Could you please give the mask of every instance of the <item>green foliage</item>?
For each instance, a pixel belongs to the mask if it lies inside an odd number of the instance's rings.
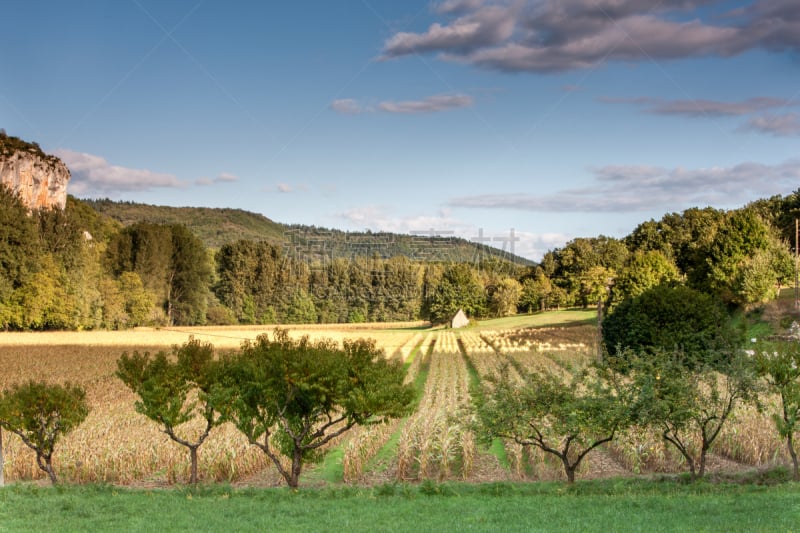
[[[0,302],[4,303],[8,301],[12,292],[27,282],[30,275],[35,269],[39,253],[36,224],[34,220],[28,216],[27,209],[19,198],[9,189],[4,185],[0,183]]]
[[[625,355],[625,349],[644,352],[679,349],[689,357],[703,358],[726,346],[733,334],[730,329],[728,315],[724,308],[709,295],[684,286],[660,285],[622,302],[604,319],[602,331],[605,348],[612,355]]]
[[[110,241],[106,258],[113,275],[121,279],[124,273],[133,272],[138,276],[147,292],[156,297],[156,304],[166,313],[169,324],[188,325],[205,323],[207,301],[212,272],[207,253],[201,241],[183,226],[169,226],[147,223],[140,223],[124,229]],[[141,303],[143,299],[137,287],[132,287],[135,292],[125,296],[127,300]]]
[[[184,225],[201,239],[206,247],[218,249],[225,244],[244,239],[255,241],[266,240],[273,243],[282,242],[285,231],[284,227],[259,214],[253,213],[238,209],[219,209],[199,207],[177,207],[157,206],[127,202],[114,202],[107,199],[101,200],[81,200],[94,210],[127,226],[143,222],[149,222],[167,225]]]
[[[126,326],[133,327],[144,325],[147,323],[153,304],[153,299],[150,293],[146,291],[140,277],[135,272],[123,272],[119,277],[117,281],[119,287],[119,291],[123,299],[123,305],[126,316]]]
[[[205,323],[208,298],[212,271],[208,255],[202,242],[196,237],[184,226],[170,226],[172,248],[167,278],[168,288],[167,315],[171,323],[182,325],[192,325]]]
[[[78,308],[80,295],[68,292],[70,281],[65,268],[58,266],[50,254],[41,256],[37,271],[31,277],[30,281],[16,292],[14,297],[21,309],[19,327],[40,330],[52,330],[77,329],[80,324],[80,318]]]
[[[551,281],[544,272],[543,268],[537,268],[532,277],[528,277],[523,280],[519,304],[523,309],[529,313],[539,310],[545,310],[550,308],[552,303],[552,296],[554,288]]]
[[[577,238],[567,243],[564,247],[547,253],[542,262],[544,273],[564,291],[553,295],[552,305],[556,307],[573,302],[584,307],[597,304],[598,297],[605,301],[605,288],[625,263],[629,251],[622,241],[602,235],[594,238]]]
[[[100,213],[128,226],[143,222],[148,222],[169,225],[184,225],[202,240],[206,247],[216,249],[241,240],[264,242],[289,250],[286,255],[305,262],[318,262],[343,258],[349,260],[355,257],[372,257],[376,254],[383,258],[405,256],[414,261],[438,261],[473,262],[476,257],[485,256],[508,264],[531,265],[531,261],[490,246],[452,237],[426,237],[380,232],[349,232],[312,226],[279,224],[262,215],[237,209],[156,206],[129,202],[116,202],[105,200],[84,200],[84,202]],[[325,249],[324,255],[320,254],[320,249]]]
[[[758,374],[765,379],[771,391],[779,395],[780,399],[780,411],[772,414],[779,435],[786,440],[788,450],[793,463],[793,477],[795,481],[800,481],[800,471],[795,443],[795,437],[800,429],[800,343],[792,340],[782,342],[763,342],[754,348],[754,360]]]
[[[791,272],[791,260],[785,246],[779,242],[773,231],[758,215],[754,210],[746,208],[728,213],[716,233],[707,250],[706,268],[702,270],[704,278],[696,276],[693,282],[694,286],[716,292],[726,301],[741,304],[761,303],[774,298],[777,294],[777,287],[780,282],[786,281]]]
[[[293,296],[290,302],[288,311],[286,315],[287,322],[295,324],[314,323],[317,321],[317,313],[312,299],[304,290],[298,289]]]
[[[218,280],[214,289],[216,297],[233,312],[239,322],[247,324],[254,323],[274,304],[278,290],[278,272],[289,260],[283,257],[280,249],[266,242],[238,241],[221,247],[215,256],[216,268]]]
[[[701,283],[707,275],[707,262],[708,250],[716,235],[718,229],[724,221],[725,215],[723,211],[709,207],[705,208],[690,208],[681,213],[668,213],[658,222],[651,220],[640,225],[625,239],[625,243],[632,252],[660,251],[667,257],[673,260],[682,274],[695,284]]]
[[[276,330],[272,341],[265,334],[224,360],[223,386],[218,394],[225,406],[225,414],[247,438],[270,458],[291,487],[297,487],[304,462],[318,460],[320,447],[358,424],[381,423],[387,419],[403,416],[410,411],[414,396],[413,386],[403,384],[404,370],[400,362],[387,360],[374,342],[365,340],[345,341],[341,349],[332,341],[311,342],[307,337],[292,341],[285,330]],[[291,459],[291,467],[287,470],[280,461],[281,454]]]
[[[212,345],[192,340],[174,349],[175,360],[171,361],[163,351],[152,357],[147,353],[123,354],[117,363],[116,376],[139,397],[135,405],[137,411],[160,425],[162,429],[172,440],[189,449],[191,466],[189,483],[196,484],[198,465],[197,452],[210,433],[211,429],[220,423],[214,396],[212,392],[218,376]],[[194,439],[183,434],[179,427],[199,418],[205,423]]]
[[[679,281],[680,275],[676,265],[662,251],[656,250],[643,251],[638,250],[629,257],[628,261],[617,277],[613,290],[615,300],[622,300],[640,295],[647,290],[660,285],[673,283]]]
[[[519,282],[512,278],[504,278],[494,288],[489,300],[489,306],[491,314],[496,317],[510,316],[517,313],[517,308],[522,292],[522,286]]]
[[[599,446],[612,440],[616,432],[629,423],[628,408],[629,392],[624,389],[609,369],[598,368],[577,372],[570,379],[548,370],[526,373],[521,383],[512,382],[506,367],[499,375],[489,376],[482,390],[476,391],[477,432],[488,445],[495,438],[507,438],[525,446],[534,446],[561,459],[568,482],[574,482],[575,472],[586,455]]]
[[[738,404],[757,399],[758,386],[753,366],[740,349],[723,357],[707,357],[687,356],[681,352],[658,349],[639,357],[628,354],[625,360],[632,365],[631,375],[633,384],[639,393],[633,408],[637,422],[641,425],[653,427],[660,431],[664,440],[676,448],[686,460],[692,480],[702,478],[705,474],[707,454],[725,423],[729,420]],[[693,368],[686,365],[686,359],[693,360]]]
[[[38,143],[25,141],[17,137],[13,136],[7,135],[4,130],[0,130],[0,157],[6,158],[22,152],[36,156],[50,165],[54,165],[60,161],[57,157],[45,154],[41,149]]]
[[[455,264],[446,269],[443,273],[430,299],[430,319],[434,322],[447,322],[460,308],[469,316],[483,316],[485,309],[485,293],[483,287],[474,271],[467,264]]]
[[[62,385],[32,381],[14,385],[0,396],[0,426],[18,435],[24,443],[36,453],[37,464],[48,476],[54,485],[58,480],[52,464],[52,458],[56,444],[60,437],[70,432],[84,421],[89,411],[85,396],[85,389],[69,383]]]

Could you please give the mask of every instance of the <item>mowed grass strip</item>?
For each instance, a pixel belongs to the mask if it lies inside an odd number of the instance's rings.
[[[78,531],[339,531],[617,531],[793,531],[800,522],[800,484],[787,484],[769,487],[753,485],[681,485],[674,482],[609,480],[600,482],[579,482],[571,489],[555,483],[514,484],[508,483],[476,485],[423,483],[419,485],[392,484],[369,488],[305,489],[295,492],[285,489],[233,489],[224,486],[202,487],[195,490],[130,490],[93,486],[44,488],[28,485],[13,485],[0,490],[0,530],[13,532]]]

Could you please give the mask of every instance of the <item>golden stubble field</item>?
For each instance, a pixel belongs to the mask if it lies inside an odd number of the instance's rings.
[[[389,356],[399,357],[408,363],[408,382],[424,378],[418,410],[406,419],[380,426],[357,428],[329,446],[341,448],[343,480],[350,483],[377,483],[389,480],[414,481],[424,479],[482,481],[512,479],[560,479],[563,474],[558,463],[542,453],[507,442],[502,444],[507,465],[500,465],[496,455],[480,447],[467,422],[470,380],[479,380],[511,358],[524,368],[560,369],[567,363],[591,358],[595,352],[593,326],[462,330],[425,330],[415,323],[378,326],[307,326],[289,329],[291,336],[325,337],[338,341],[347,338],[374,338]],[[97,482],[137,486],[163,486],[188,480],[188,452],[159,431],[157,425],[134,411],[135,396],[114,375],[117,360],[123,352],[167,350],[192,338],[212,343],[218,351],[232,350],[262,333],[271,333],[272,327],[150,328],[119,332],[0,333],[0,388],[30,379],[61,383],[69,381],[85,386],[91,411],[86,421],[57,445],[54,462],[60,478],[71,483]],[[281,485],[282,479],[263,453],[245,440],[232,426],[216,427],[200,450],[200,477],[204,482],[219,481],[251,485]],[[711,459],[711,469],[736,469],[787,462],[784,444],[777,437],[768,415],[746,406],[723,431]],[[630,430],[600,452],[588,455],[579,477],[594,477],[683,470],[680,458],[651,431]],[[36,465],[34,454],[6,430],[4,440],[6,481],[45,479]],[[189,436],[194,428],[183,427]]]

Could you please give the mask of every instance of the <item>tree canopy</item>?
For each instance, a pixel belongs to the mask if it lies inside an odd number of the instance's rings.
[[[304,463],[318,458],[320,448],[356,425],[380,423],[409,413],[414,398],[413,386],[403,384],[405,373],[401,362],[387,359],[371,340],[345,340],[341,347],[329,340],[311,341],[306,337],[296,340],[291,339],[285,330],[275,330],[272,340],[266,334],[246,345],[237,353],[224,358],[218,400],[225,418],[231,421],[247,438],[270,458],[290,487],[297,487]],[[280,458],[281,454],[289,459],[292,466],[285,468]]]
[[[730,328],[730,319],[724,307],[710,295],[685,286],[664,284],[647,290],[635,297],[624,300],[605,318],[602,328],[603,344],[610,355],[625,355],[627,349],[644,352],[681,350],[688,357],[704,357],[726,346],[733,334]]]
[[[21,384],[16,384],[4,391],[0,399],[0,425],[19,436],[24,443],[35,452],[38,467],[46,473],[53,484],[57,484],[57,476],[52,463],[52,459],[56,444],[60,438],[80,425],[89,413],[85,390],[79,386],[68,383],[63,385],[32,381]]]
[[[162,351],[152,357],[147,353],[123,354],[118,361],[116,374],[126,386],[139,396],[135,406],[137,411],[160,425],[170,439],[190,450],[190,484],[198,483],[198,450],[210,433],[211,429],[221,422],[212,392],[217,380],[216,370],[218,365],[214,360],[213,346],[192,340],[173,350],[174,362]],[[187,432],[185,424],[196,419],[202,420],[200,431]]]

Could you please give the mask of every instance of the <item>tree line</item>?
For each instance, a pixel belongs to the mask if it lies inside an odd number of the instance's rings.
[[[211,251],[183,225],[140,222],[124,227],[70,196],[65,210],[29,211],[16,196],[3,187],[0,191],[0,327],[7,330],[90,329],[121,329],[144,325],[265,324],[427,320],[445,322],[461,307],[474,319],[574,306],[610,308],[655,286],[667,283],[684,285],[733,306],[753,306],[769,300],[795,277],[791,251],[794,218],[800,215],[800,191],[755,202],[740,209],[726,211],[709,208],[693,208],[642,223],[623,239],[602,236],[574,239],[562,247],[547,252],[538,266],[523,266],[495,257],[482,256],[471,262],[418,261],[402,255],[305,258],[266,241],[238,240]]]

